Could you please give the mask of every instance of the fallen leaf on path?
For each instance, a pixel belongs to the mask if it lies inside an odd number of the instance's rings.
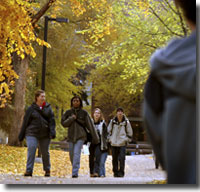
[[[5,173],[7,173],[19,175],[23,175],[26,169],[27,152],[27,148],[25,147],[15,147],[4,145],[0,145],[0,174]],[[65,177],[72,174],[72,168],[69,156],[69,152],[66,152],[58,150],[50,150],[51,172],[51,176],[64,177]],[[80,175],[89,175],[89,157],[90,156],[81,154],[81,160],[79,172]],[[34,170],[33,175],[36,176],[43,176],[44,174],[43,167],[42,163],[35,163],[34,166]],[[111,157],[108,157],[106,163],[106,175],[111,177],[112,173],[112,164]]]

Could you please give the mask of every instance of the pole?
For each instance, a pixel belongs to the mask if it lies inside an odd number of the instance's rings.
[[[41,89],[44,90],[45,90],[45,82],[46,68],[46,56],[47,50],[46,46],[43,46],[43,57],[42,72],[42,78]],[[45,16],[45,20],[44,31],[44,41],[47,42],[47,38],[48,26],[48,16]]]
[[[47,42],[48,26],[48,21],[54,21],[62,23],[69,23],[69,19],[67,18],[51,18],[47,16],[45,16],[44,31],[44,41]],[[45,83],[46,67],[46,63],[47,47],[45,46],[43,46],[43,56],[42,71],[42,76],[41,89],[45,91]]]
[[[63,22],[68,23],[69,21],[69,19],[65,18],[50,18],[47,16],[45,16],[44,29],[44,41],[47,42],[48,28],[48,23],[49,19],[51,21]],[[46,68],[46,63],[47,47],[45,46],[43,46],[43,55],[42,70],[42,76],[41,89],[45,91],[45,84]],[[41,153],[39,145],[38,148],[38,157],[41,158]]]
[[[42,71],[42,78],[41,89],[44,90],[45,90],[45,83],[46,67],[46,56],[47,50],[46,46],[43,46],[43,56]],[[47,42],[47,38],[48,26],[48,16],[45,16],[44,32],[44,41]],[[41,151],[39,145],[38,146],[38,156],[36,157],[41,158]]]

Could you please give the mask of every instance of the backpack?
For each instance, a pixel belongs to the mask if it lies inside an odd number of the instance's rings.
[[[125,118],[125,128],[126,136],[128,132],[127,129],[127,120]],[[110,137],[112,134],[114,124],[112,119],[111,122],[112,120],[112,125]]]

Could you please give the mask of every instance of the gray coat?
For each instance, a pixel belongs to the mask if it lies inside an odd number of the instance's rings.
[[[144,122],[151,141],[153,145],[156,156],[158,157],[163,167],[167,170],[168,176],[168,183],[196,183],[196,32],[193,32],[190,36],[185,38],[172,40],[167,47],[156,51],[153,55],[150,61],[151,65],[151,74],[146,84],[145,90],[144,113]]]

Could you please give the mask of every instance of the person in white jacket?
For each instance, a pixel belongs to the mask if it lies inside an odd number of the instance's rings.
[[[111,146],[112,154],[112,161],[114,177],[124,177],[125,171],[124,173],[125,167],[126,145],[132,140],[133,131],[130,123],[126,116],[125,116],[123,108],[118,108],[117,111],[116,117],[114,117],[110,122],[108,127],[108,131],[109,137],[108,135],[108,140]]]

